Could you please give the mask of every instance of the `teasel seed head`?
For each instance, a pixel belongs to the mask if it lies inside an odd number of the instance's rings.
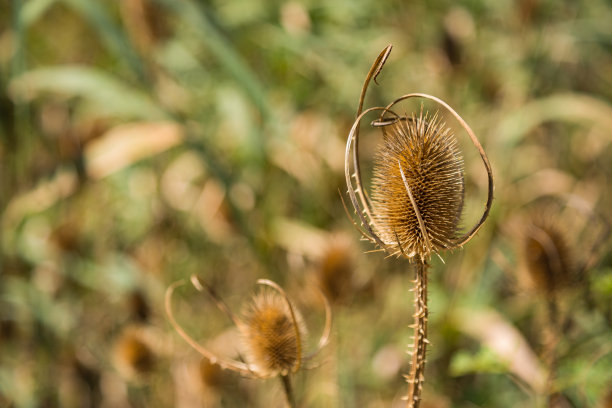
[[[531,280],[537,289],[547,294],[551,294],[558,290],[571,285],[575,279],[573,275],[573,258],[568,241],[562,229],[553,222],[542,219],[533,219],[526,229],[523,244],[524,261]]]
[[[432,116],[422,110],[418,117],[403,117],[385,128],[382,144],[376,153],[373,173],[372,194],[374,230],[383,242],[397,242],[398,246],[391,248],[392,255],[401,255],[402,250],[410,258],[417,256],[423,260],[429,257],[431,253],[454,247],[454,241],[458,238],[457,229],[460,221],[464,197],[463,162],[455,136],[440,118],[437,113]],[[423,229],[415,208],[420,212]]]
[[[345,156],[345,176],[349,197],[361,224],[354,223],[364,237],[389,254],[408,258],[412,262],[425,262],[433,254],[441,250],[462,247],[477,233],[488,216],[492,205],[494,184],[491,166],[483,148],[472,130],[462,117],[449,104],[434,96],[421,93],[404,94],[384,107],[373,107],[363,110],[366,91],[371,80],[375,81],[391,51],[390,44],[380,54],[372,66],[362,87],[356,119],[348,135]],[[409,99],[420,99],[435,103],[462,127],[479,153],[487,174],[487,197],[482,215],[472,228],[462,234],[458,233],[464,199],[463,162],[454,133],[442,121],[439,114],[424,113],[400,116],[392,109],[399,103]],[[359,153],[359,129],[364,116],[375,111],[381,114],[371,125],[381,129],[383,136],[382,145],[376,155],[372,181],[372,196],[366,191],[362,180]]]
[[[296,366],[300,364],[302,346],[302,340],[306,334],[306,330],[302,317],[297,309],[291,310],[289,304],[279,293],[264,289],[254,296],[244,313],[243,323],[239,327],[244,339],[249,364],[257,371],[267,378],[278,374],[285,375],[293,371]]]
[[[253,378],[267,378],[275,376],[285,377],[298,371],[307,362],[313,358],[327,345],[331,331],[331,306],[326,297],[322,295],[325,309],[325,325],[317,347],[311,354],[304,355],[303,340],[307,333],[303,319],[284,290],[278,284],[266,279],[261,279],[256,282],[265,288],[254,296],[245,308],[242,319],[236,316],[210,286],[203,283],[193,274],[191,281],[196,289],[208,293],[216,303],[220,310],[226,313],[239,330],[243,338],[246,351],[246,361],[237,361],[219,356],[193,339],[178,323],[174,316],[171,303],[173,293],[176,288],[183,285],[183,281],[176,282],[167,289],[165,297],[165,309],[170,322],[179,335],[191,346],[213,364],[217,364],[220,368],[235,371],[246,377]]]
[[[335,304],[343,302],[352,293],[355,288],[355,266],[353,256],[353,249],[348,241],[344,236],[337,235],[328,241],[324,249],[320,255],[316,269],[316,276],[317,284],[331,302]]]

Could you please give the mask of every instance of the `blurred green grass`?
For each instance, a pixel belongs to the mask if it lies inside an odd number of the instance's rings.
[[[470,123],[488,152],[496,177],[495,206],[481,233],[463,250],[443,255],[445,264],[433,259],[429,362],[423,405],[434,407],[542,406],[544,402],[512,368],[509,355],[472,326],[489,321],[525,340],[530,358],[540,365],[543,302],[520,283],[520,233],[524,213],[544,194],[575,195],[608,220],[612,217],[610,127],[612,91],[612,8],[607,0],[560,2],[549,0],[434,2],[317,1],[15,0],[0,3],[0,351],[0,406],[277,406],[283,397],[278,383],[245,381],[231,374],[212,379],[203,374],[198,357],[170,328],[163,313],[163,292],[170,283],[196,272],[216,287],[236,312],[253,291],[257,278],[270,278],[280,283],[300,302],[314,339],[321,325],[321,311],[306,289],[321,276],[330,248],[340,252],[350,266],[335,307],[334,337],[318,368],[298,374],[296,389],[304,406],[399,406],[404,386],[412,309],[409,265],[367,251],[345,215],[337,190],[344,191],[343,160],[345,139],[354,118],[362,82],[373,59],[390,42],[395,49],[365,104],[376,107],[406,92],[427,92],[447,100]],[[573,406],[598,406],[612,385],[610,279],[612,267],[608,244],[584,280],[591,297],[568,293],[562,307],[573,312],[562,344],[558,386]],[[186,288],[176,300],[181,321],[198,339],[214,341],[228,325],[212,303]],[[482,210],[484,177],[466,144],[467,224]],[[154,357],[153,369],[139,375],[125,370],[125,334],[142,339]],[[590,256],[586,240],[574,239],[577,262]],[[365,159],[376,140],[363,139]]]

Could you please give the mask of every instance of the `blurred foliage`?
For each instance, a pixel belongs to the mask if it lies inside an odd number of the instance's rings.
[[[461,2],[207,0],[11,0],[0,5],[0,407],[74,406],[153,407],[279,406],[283,398],[280,383],[245,380],[205,362],[170,329],[163,312],[163,291],[172,282],[198,273],[236,310],[249,298],[259,277],[276,280],[299,302],[313,340],[319,337],[323,312],[311,287],[320,281],[335,303],[333,338],[318,367],[298,374],[295,387],[301,406],[366,407],[400,406],[412,317],[411,270],[406,263],[366,252],[342,207],[338,190],[344,190],[344,143],[355,114],[361,84],[374,58],[390,42],[395,48],[366,105],[379,105],[406,92],[426,92],[447,100],[471,124],[488,153],[496,175],[496,199],[491,216],[478,236],[463,250],[433,260],[430,295],[430,349],[423,407],[476,407],[544,406],[546,299],[522,279],[521,240],[532,204],[546,194],[581,202],[585,221],[561,211],[554,216],[570,235],[575,262],[587,266],[578,283],[557,298],[564,323],[558,343],[558,372],[553,385],[568,406],[602,406],[612,387],[611,259],[608,242],[592,245],[611,217],[612,133],[612,8],[608,0],[580,1],[526,0]],[[194,337],[229,355],[230,324],[211,300],[185,287],[175,298],[177,318]],[[486,178],[466,143],[467,226],[480,212]],[[376,142],[363,139],[366,158]]]

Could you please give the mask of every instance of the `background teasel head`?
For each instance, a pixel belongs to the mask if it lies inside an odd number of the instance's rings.
[[[601,255],[601,250],[610,233],[610,226],[606,219],[594,211],[588,203],[579,197],[571,195],[562,197],[556,196],[543,196],[534,202],[529,204],[523,222],[517,218],[514,222],[521,226],[520,231],[513,232],[517,238],[523,268],[532,287],[541,292],[550,295],[560,290],[583,286],[588,270],[592,268]]]
[[[122,332],[116,342],[114,349],[114,356],[115,364],[120,373],[126,378],[134,380],[138,380],[154,371],[157,358],[154,350],[144,328],[137,326],[128,326]]]
[[[574,257],[564,230],[551,219],[546,219],[540,216],[535,216],[525,228],[523,240],[523,255],[526,269],[533,284],[537,289],[545,293],[550,294],[560,289],[571,285],[574,281]]]
[[[362,89],[357,116],[348,136],[345,157],[345,175],[350,199],[364,228],[363,236],[389,254],[405,257],[412,261],[418,260],[422,262],[441,250],[461,247],[473,237],[487,218],[493,198],[493,180],[491,167],[483,149],[470,127],[449,105],[434,96],[418,93],[403,95],[385,107],[373,107],[362,111],[365,95],[369,84],[380,72],[391,50],[389,45],[379,56],[366,78]],[[452,115],[466,132],[482,158],[488,177],[488,194],[483,215],[473,228],[463,235],[457,232],[463,208],[464,197],[463,162],[456,137],[451,129],[447,127],[439,112],[431,113],[421,110],[419,114],[398,114],[393,109],[398,103],[413,98],[418,98],[434,102]],[[383,140],[376,154],[373,172],[371,197],[363,187],[359,156],[359,126],[365,115],[374,111],[380,112],[379,118],[372,122],[372,126],[380,128]]]
[[[325,326],[316,350],[307,356],[303,354],[306,334],[306,328],[301,315],[283,289],[272,281],[261,279],[256,283],[267,287],[255,295],[245,307],[242,318],[236,317],[210,286],[201,283],[197,277],[192,276],[191,280],[196,289],[207,292],[214,299],[218,306],[234,323],[242,335],[245,349],[246,362],[233,360],[219,356],[202,346],[183,330],[176,320],[172,311],[171,300],[174,290],[185,283],[181,281],[176,282],[167,289],[165,302],[166,312],[171,323],[177,332],[197,351],[213,363],[224,369],[232,370],[250,378],[268,378],[276,376],[284,377],[299,370],[303,363],[313,358],[327,344],[331,329],[331,307],[324,296],[326,317]]]

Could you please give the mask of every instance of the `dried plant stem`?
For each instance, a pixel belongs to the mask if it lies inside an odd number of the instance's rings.
[[[289,374],[285,375],[280,376],[283,386],[284,391],[286,396],[288,407],[292,408],[296,408],[297,406],[295,402],[295,399],[291,382],[291,379]]]
[[[427,321],[428,317],[427,300],[427,274],[428,266],[426,262],[417,259],[415,266],[415,272],[416,276],[415,283],[415,308],[414,317],[415,321],[413,326],[414,332],[414,340],[411,351],[412,355],[410,372],[406,379],[408,384],[407,403],[407,408],[418,408],[420,404],[420,396],[424,379],[424,373],[426,357],[427,337]]]
[[[547,303],[547,328],[545,336],[545,352],[544,359],[548,369],[548,373],[546,387],[547,406],[554,407],[556,398],[555,384],[558,361],[557,348],[561,334],[561,330],[559,322],[559,313],[555,293],[549,295]]]

